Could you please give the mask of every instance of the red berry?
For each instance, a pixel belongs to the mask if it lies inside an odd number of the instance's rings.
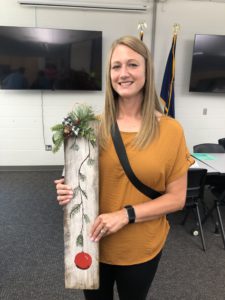
[[[75,265],[80,269],[84,270],[89,268],[90,267],[92,263],[92,259],[90,255],[89,254],[84,252],[79,252],[81,253],[76,254],[74,261]]]

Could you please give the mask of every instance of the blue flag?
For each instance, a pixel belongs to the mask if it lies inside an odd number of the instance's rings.
[[[175,70],[175,54],[176,46],[177,34],[174,34],[172,43],[171,47],[167,61],[165,69],[165,71],[162,84],[160,96],[164,104],[164,113],[174,118],[175,118],[174,96],[174,90]]]

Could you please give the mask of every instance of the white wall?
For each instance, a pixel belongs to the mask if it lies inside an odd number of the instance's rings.
[[[56,154],[45,151],[44,139],[46,144],[52,144],[51,138],[52,134],[50,128],[57,123],[61,123],[62,120],[73,107],[75,103],[84,102],[92,105],[97,114],[102,111],[104,102],[104,86],[102,92],[61,92],[51,91],[47,92],[31,91],[16,91],[0,90],[0,166],[44,165],[57,165],[63,164],[63,150]],[[107,52],[113,40],[123,35],[138,35],[137,25],[139,21],[145,20],[148,26],[145,32],[145,43],[150,46],[151,34],[151,10],[147,13],[141,13],[86,11],[70,9],[21,7],[16,0],[0,0],[0,25],[15,26],[29,26],[76,29],[99,30],[103,32],[103,81],[105,80],[104,75],[104,71]],[[42,103],[43,101],[44,137],[43,139],[42,114]]]
[[[202,142],[217,142],[218,138],[225,136],[225,94],[217,94],[189,93],[188,89],[191,65],[193,42],[195,33],[225,34],[225,20],[224,15],[225,3],[191,0],[164,0],[157,3],[157,17],[154,55],[157,89],[160,90],[165,65],[171,43],[173,23],[178,23],[182,26],[178,37],[176,55],[175,103],[176,109],[176,117],[183,125],[186,135],[188,145],[191,151],[193,145]],[[51,143],[51,134],[50,127],[56,123],[61,122],[62,118],[72,109],[74,103],[83,102],[91,104],[98,113],[102,110],[104,99],[104,88],[102,92],[43,92],[43,99],[40,92],[24,92],[0,90],[0,166],[15,165],[52,165],[63,164],[63,153],[54,154],[45,151],[43,138],[41,104],[43,100],[46,145]],[[107,52],[112,41],[117,37],[128,34],[137,35],[137,25],[140,20],[145,20],[148,25],[145,35],[145,41],[150,48],[151,32],[152,9],[147,13],[142,14],[134,13],[101,12],[79,11],[71,9],[64,9],[30,8],[20,7],[16,0],[0,0],[0,25],[30,26],[98,30],[103,30],[103,71]],[[203,108],[207,108],[207,115],[203,115]]]
[[[225,3],[204,1],[178,0],[169,0],[165,3],[159,3],[157,9],[156,41],[155,46],[155,59],[156,79],[158,90],[161,86],[163,73],[167,57],[164,52],[169,52],[171,41],[172,28],[174,23],[179,23],[181,27],[180,33],[178,35],[176,52],[175,95],[176,118],[181,122],[184,128],[188,145],[191,151],[194,144],[209,142],[213,142],[217,143],[218,138],[225,137],[225,94],[189,93],[189,82],[191,67],[193,43],[195,33],[208,34],[220,34],[225,35]],[[207,108],[207,115],[203,115],[203,108]]]

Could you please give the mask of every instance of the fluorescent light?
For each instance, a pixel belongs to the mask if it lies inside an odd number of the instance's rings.
[[[46,1],[40,0],[18,0],[18,2],[22,5],[36,6],[57,7],[72,7],[80,9],[84,9],[103,10],[111,10],[132,11],[145,11],[149,8],[145,0],[143,3],[137,3],[139,4],[131,3],[126,3],[122,4],[118,3],[98,3],[90,1],[91,2],[85,2],[73,0],[44,0]]]

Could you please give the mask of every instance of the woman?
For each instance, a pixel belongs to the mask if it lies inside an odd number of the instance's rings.
[[[157,268],[169,229],[166,214],[182,209],[185,202],[187,178],[187,171],[192,162],[186,146],[183,130],[177,121],[162,114],[162,110],[155,89],[153,73],[153,65],[149,51],[143,42],[134,37],[126,36],[114,41],[109,56],[106,78],[105,110],[102,118],[99,132],[100,154],[99,158],[100,184],[100,213],[93,225],[89,236],[93,242],[100,242],[100,290],[84,291],[85,299],[109,300],[113,299],[113,286],[116,281],[119,296],[121,300],[145,300]],[[162,193],[158,198],[151,200],[134,187],[125,174],[115,151],[110,134],[111,127],[117,122],[126,150],[129,161],[136,176],[144,183],[153,189]],[[60,205],[66,205],[72,198],[72,191],[70,187],[64,184],[63,180],[56,180],[57,198]],[[129,205],[129,211],[125,206]]]

